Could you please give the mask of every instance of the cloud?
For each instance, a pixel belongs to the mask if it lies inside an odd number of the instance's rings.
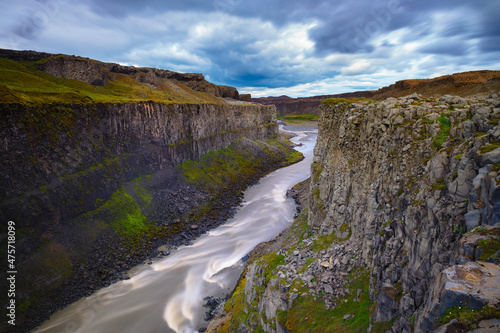
[[[500,69],[500,1],[436,0],[359,0],[355,3],[343,0],[313,0],[309,1],[287,0],[266,1],[220,0],[205,1],[123,0],[100,1],[96,0],[28,0],[2,2],[0,26],[0,47],[82,55],[104,61],[110,61],[187,72],[201,72],[215,83],[233,85],[241,90],[261,94],[286,94],[292,96],[346,92],[355,89],[374,89],[401,79],[429,77],[438,73],[450,73],[478,69]]]

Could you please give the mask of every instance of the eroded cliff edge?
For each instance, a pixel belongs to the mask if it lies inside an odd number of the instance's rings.
[[[276,121],[276,109],[272,107],[238,101],[238,90],[206,82],[201,74],[183,74],[148,68],[139,68],[103,63],[89,59],[63,55],[0,50],[0,136],[1,180],[0,201],[1,235],[7,235],[7,221],[16,222],[16,327],[8,326],[9,330],[24,332],[34,327],[56,310],[99,288],[126,277],[124,273],[133,266],[157,256],[168,255],[170,249],[184,244],[226,220],[240,200],[241,190],[269,171],[302,158],[281,138]],[[157,247],[167,244],[162,252]],[[8,249],[2,244],[2,254]],[[8,327],[2,320],[2,330]]]
[[[471,330],[480,325],[495,325],[481,319],[499,318],[500,284],[499,250],[500,218],[500,101],[497,97],[484,100],[467,100],[461,97],[445,96],[436,100],[415,94],[402,98],[390,98],[382,102],[327,99],[320,108],[319,134],[312,168],[307,208],[289,230],[259,250],[260,254],[254,257],[220,317],[212,323],[211,330],[221,332],[249,332],[259,329],[269,332],[391,331],[396,332],[428,332],[443,324],[456,325],[452,329]],[[447,323],[457,317],[457,322]]]

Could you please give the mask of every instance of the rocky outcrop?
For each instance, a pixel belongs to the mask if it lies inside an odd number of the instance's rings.
[[[487,319],[500,314],[497,308],[482,310],[485,305],[499,306],[499,257],[500,242],[496,225],[500,220],[500,174],[500,100],[496,98],[481,100],[468,100],[454,96],[444,96],[436,100],[415,94],[402,98],[389,98],[382,102],[350,102],[344,99],[328,99],[320,107],[319,134],[312,167],[307,215],[302,215],[289,230],[264,248],[262,257],[257,257],[247,269],[245,278],[226,305],[226,313],[232,316],[219,332],[229,331],[236,327],[243,332],[251,331],[252,323],[267,332],[318,330],[327,332],[341,329],[404,332],[427,332],[438,328],[445,316],[456,307],[478,310]],[[243,311],[249,314],[250,325],[238,322],[239,309],[233,305],[243,295],[245,299]],[[308,325],[298,319],[307,313]],[[271,245],[281,241],[281,249]]]
[[[309,225],[322,233],[337,232],[343,223],[347,223],[353,231],[353,237],[360,239],[363,247],[362,256],[372,268],[373,283],[369,293],[377,305],[374,315],[374,321],[388,321],[396,317],[401,317],[393,326],[396,331],[410,330],[409,318],[416,313],[416,328],[428,331],[434,326],[427,324],[425,312],[421,312],[428,302],[429,286],[445,268],[459,259],[454,255],[460,235],[478,226],[493,225],[499,221],[499,201],[496,194],[500,189],[498,171],[500,159],[495,157],[498,152],[500,102],[497,98],[481,102],[446,96],[436,101],[423,99],[417,94],[404,98],[390,98],[381,103],[351,104],[344,103],[323,107],[320,119],[320,136],[316,147],[314,171],[318,179],[311,187],[311,195]],[[396,300],[389,291],[399,283],[400,300]]]
[[[32,51],[19,51],[0,49],[0,58],[8,59],[18,61],[38,61],[37,68],[57,78],[75,79],[96,86],[105,86],[108,81],[113,81],[117,73],[129,76],[138,82],[150,84],[152,86],[158,88],[167,80],[186,85],[196,91],[205,92],[217,97],[239,99],[239,94],[236,88],[227,86],[219,86],[206,81],[202,74],[192,73],[179,73],[167,70],[144,67],[125,66],[114,63],[106,63],[87,58],[65,55],[57,55]]]
[[[371,91],[362,91],[330,95],[307,97],[291,98],[287,96],[255,98],[252,99],[254,102],[267,105],[275,105],[279,115],[283,115],[295,113],[318,114],[318,108],[321,102],[327,98],[367,98],[375,100],[382,100],[392,97],[401,97],[409,95],[413,93],[418,93],[426,97],[438,97],[449,94],[465,97],[473,95],[480,95],[486,97],[500,90],[500,71],[477,71],[460,73],[429,79],[401,80],[392,85]]]

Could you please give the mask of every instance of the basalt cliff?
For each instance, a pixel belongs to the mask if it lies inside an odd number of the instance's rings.
[[[275,239],[258,247],[251,258],[243,276],[221,313],[211,324],[208,332],[431,332],[498,332],[500,315],[500,149],[500,99],[498,94],[479,100],[446,95],[435,99],[413,94],[405,97],[373,101],[362,99],[326,99],[319,108],[319,134],[309,181],[299,185],[289,193],[301,203],[300,214],[292,226]]]
[[[150,258],[169,254],[169,249],[184,244],[226,220],[240,200],[241,190],[267,172],[302,158],[285,142],[280,140],[275,108],[241,101],[236,89],[207,82],[201,74],[184,74],[149,68],[138,68],[106,63],[79,57],[32,52],[0,50],[0,147],[1,171],[0,210],[3,258],[7,257],[8,221],[15,226],[15,262],[10,270],[17,270],[15,326],[6,324],[1,330],[25,332],[39,323],[60,307],[126,276],[126,270]],[[161,252],[156,248],[168,244]],[[3,280],[2,287],[10,288]]]

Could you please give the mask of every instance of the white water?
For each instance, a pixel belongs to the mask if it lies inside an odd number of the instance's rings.
[[[207,309],[202,306],[204,296],[223,296],[233,289],[243,268],[242,258],[258,244],[271,239],[276,236],[292,222],[295,211],[295,205],[292,199],[286,198],[286,191],[299,182],[308,179],[316,136],[308,136],[303,132],[294,132],[300,135],[291,141],[303,143],[303,146],[295,148],[304,154],[305,159],[298,163],[278,170],[261,179],[259,183],[251,187],[245,191],[243,204],[227,223],[198,238],[193,245],[181,247],[169,256],[158,260],[151,265],[145,265],[133,270],[130,280],[120,281],[89,296],[56,313],[34,332],[67,332],[98,333],[129,332],[133,333],[166,332],[192,333],[207,325],[203,318]]]

